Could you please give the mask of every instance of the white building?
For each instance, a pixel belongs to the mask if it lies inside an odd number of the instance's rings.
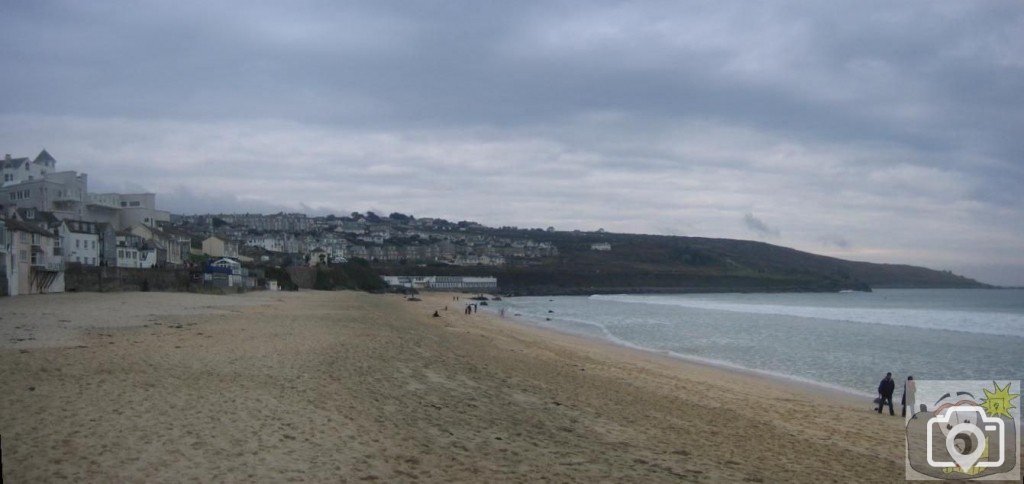
[[[157,222],[170,220],[170,213],[156,209],[155,194],[150,193],[138,194],[89,194],[88,189],[88,178],[86,174],[73,171],[56,172],[56,160],[44,149],[33,161],[26,158],[12,158],[8,153],[0,163],[0,205],[10,208],[29,208],[53,213],[57,218],[107,223],[118,229],[137,224],[156,226]]]
[[[157,262],[157,252],[156,248],[150,245],[141,237],[132,233],[128,230],[117,233],[117,267],[146,269],[154,266]]]
[[[64,292],[65,278],[63,257],[59,253],[59,249],[56,245],[58,238],[55,234],[36,225],[10,218],[2,221],[3,227],[0,231],[0,255],[4,260],[0,265],[3,269],[3,278],[7,283],[1,292],[12,296],[16,295]]]
[[[610,251],[612,248],[610,243],[604,242],[599,243],[595,243],[591,244],[591,250],[600,251]]]
[[[221,258],[216,260],[209,262],[204,272],[204,282],[215,287],[233,287],[250,288],[255,287],[255,277],[251,276],[248,272],[238,261],[228,258]]]
[[[499,255],[458,255],[453,262],[455,265],[466,266],[479,265],[496,266],[505,264],[506,261],[504,257]]]
[[[70,263],[79,263],[85,265],[98,266],[102,260],[101,256],[102,244],[100,230],[97,223],[77,220],[64,220],[57,231],[61,238],[61,246],[65,262]]]
[[[492,277],[446,276],[382,276],[383,281],[392,287],[419,289],[448,290],[459,291],[463,290],[480,291],[488,291],[497,289],[497,279]]]

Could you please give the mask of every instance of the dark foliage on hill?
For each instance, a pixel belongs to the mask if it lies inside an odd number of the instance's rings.
[[[386,286],[378,274],[365,259],[357,258],[345,263],[331,266],[317,268],[314,285],[315,289],[323,290],[346,289],[373,292],[380,292],[385,290]]]
[[[755,241],[690,237],[582,232],[550,232],[537,230],[475,229],[496,236],[524,237],[553,243],[559,248],[560,256],[537,262],[499,267],[462,267],[444,266],[422,267],[398,266],[380,268],[386,273],[469,275],[497,275],[502,291],[526,294],[571,294],[625,292],[754,292],[867,290],[886,287],[948,288],[980,288],[989,286],[949,272],[911,266],[848,261]],[[613,248],[609,251],[592,250],[591,244],[607,242]]]

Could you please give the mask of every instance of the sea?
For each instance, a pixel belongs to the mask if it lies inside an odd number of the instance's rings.
[[[504,306],[506,316],[523,324],[530,324],[694,361],[762,373],[859,395],[874,396],[879,380],[890,370],[899,383],[911,374],[915,379],[1024,380],[1024,289],[883,289],[869,292],[745,294],[609,295],[540,297],[516,297],[490,303],[488,310],[497,311]]]

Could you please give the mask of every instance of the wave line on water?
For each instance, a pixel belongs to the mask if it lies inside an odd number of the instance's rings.
[[[955,310],[934,310],[903,308],[887,308],[829,307],[736,303],[658,296],[594,295],[588,298],[597,301],[682,307],[695,309],[755,314],[789,316],[823,320],[882,325],[1005,336],[1024,337],[1024,315],[993,312],[974,312]]]

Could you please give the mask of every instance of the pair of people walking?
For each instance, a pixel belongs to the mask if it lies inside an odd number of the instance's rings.
[[[878,395],[879,393],[877,412],[881,415],[883,407],[887,404],[889,408],[890,415],[895,416],[892,398],[895,388],[895,382],[892,378],[892,373],[888,372],[878,385]],[[901,416],[905,417],[907,406],[913,407],[914,396],[916,388],[913,376],[908,376],[903,389],[903,393],[901,401],[902,410],[901,411]]]

